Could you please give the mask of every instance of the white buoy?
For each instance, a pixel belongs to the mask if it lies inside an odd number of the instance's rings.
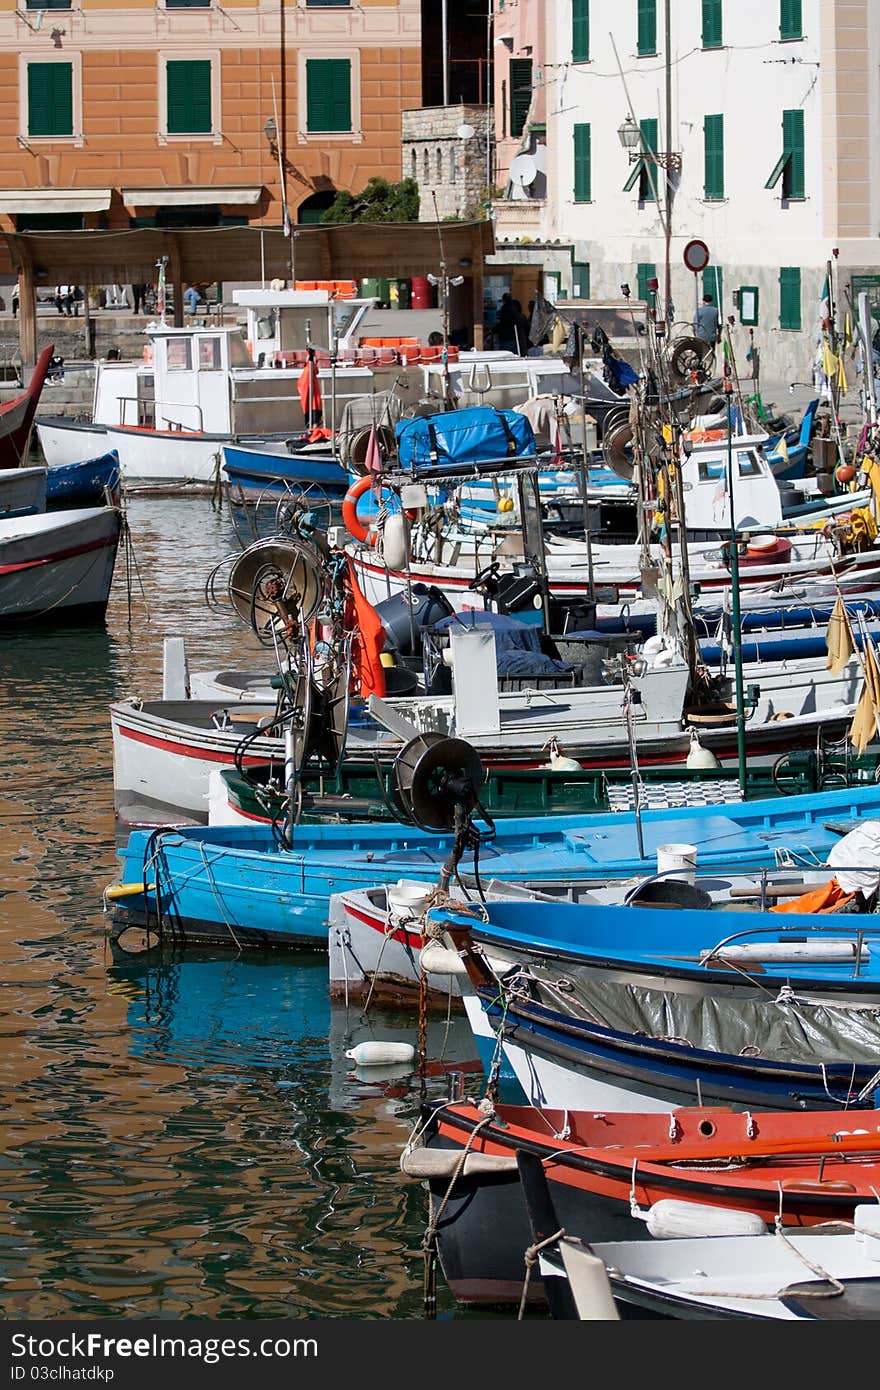
[[[345,1056],[359,1066],[385,1066],[412,1062],[415,1056],[415,1049],[412,1044],[377,1040],[363,1042],[345,1052]]]
[[[654,1238],[663,1239],[704,1237],[765,1235],[767,1230],[765,1222],[755,1213],[724,1208],[706,1204],[672,1199],[662,1199],[651,1206],[646,1217],[647,1229]]]
[[[409,523],[403,511],[386,516],[382,531],[382,546],[384,562],[390,570],[403,568],[407,561],[409,545]]]
[[[419,964],[427,975],[454,976],[464,976],[468,973],[464,962],[457,952],[436,942],[431,942],[424,947],[420,953]]]
[[[718,759],[711,750],[704,748],[695,729],[690,730],[690,746],[685,765],[690,769],[717,769],[720,765]]]

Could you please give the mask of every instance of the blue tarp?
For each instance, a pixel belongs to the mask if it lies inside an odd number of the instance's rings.
[[[448,631],[455,626],[474,627],[491,627],[495,634],[497,668],[499,675],[521,676],[571,673],[574,669],[572,664],[548,656],[541,648],[541,633],[537,628],[507,616],[485,611],[466,610],[455,615],[442,619],[433,626],[435,631]]]

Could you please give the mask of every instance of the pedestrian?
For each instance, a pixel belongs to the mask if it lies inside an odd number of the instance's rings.
[[[146,288],[146,284],[132,284],[131,289],[133,305],[133,313],[136,315],[140,314],[145,301]]]
[[[520,356],[526,355],[529,347],[529,338],[530,322],[528,317],[524,314],[519,300],[513,300],[513,333],[515,346],[513,350]]]
[[[60,315],[71,316],[72,310],[71,308],[73,296],[73,286],[69,285],[56,285],[55,305]]]
[[[517,351],[515,335],[515,317],[514,302],[509,292],[504,292],[501,299],[495,327],[498,350],[513,352]]]
[[[20,293],[18,283],[13,287],[11,301],[12,314],[13,318],[16,318],[18,313],[20,298]]]
[[[195,315],[200,298],[198,290],[195,286],[191,285],[185,288],[183,295],[183,300],[186,310],[191,314]]]
[[[693,329],[695,337],[713,345],[720,341],[720,313],[711,296],[707,294],[703,296],[702,305],[696,310],[693,322]]]

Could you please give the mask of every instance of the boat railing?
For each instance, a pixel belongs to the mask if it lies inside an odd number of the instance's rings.
[[[860,975],[862,965],[868,957],[868,942],[880,938],[880,925],[866,928],[863,924],[856,925],[849,920],[824,916],[815,924],[805,924],[801,915],[797,922],[789,924],[777,918],[761,926],[744,928],[729,934],[710,948],[700,953],[700,966],[707,968],[724,959],[726,950],[748,937],[762,937],[772,932],[778,944],[802,945],[806,947],[817,944],[820,938],[826,943],[830,937],[852,946],[853,977]],[[848,954],[841,957],[841,963],[851,958]]]

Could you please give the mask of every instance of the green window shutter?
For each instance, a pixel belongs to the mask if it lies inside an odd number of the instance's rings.
[[[575,124],[573,129],[574,135],[574,201],[579,202],[591,202],[591,124]]]
[[[590,267],[589,263],[572,262],[573,298],[590,299]]]
[[[783,110],[783,153],[788,156],[783,173],[783,198],[801,199],[805,197],[804,115],[803,109]]]
[[[802,326],[801,317],[801,270],[797,267],[782,267],[779,273],[780,297],[780,329],[800,331]]]
[[[647,280],[656,278],[656,265],[653,263],[639,263],[637,267],[637,298],[649,303],[652,292],[648,290]]]
[[[167,134],[210,134],[212,130],[211,76],[211,64],[209,60],[185,61],[174,60],[166,64],[167,98]]]
[[[641,162],[639,184],[639,201],[648,202],[656,201],[657,192],[659,188],[659,165],[643,159]],[[658,122],[656,118],[647,118],[639,122],[642,138],[642,148],[653,153],[657,153],[658,143]]]
[[[572,62],[588,62],[590,55],[590,0],[572,0]]]
[[[656,53],[657,27],[657,11],[656,0],[638,0],[638,30],[637,51],[640,56],[652,55]]]
[[[702,0],[702,48],[707,49],[721,47],[723,43],[722,30],[722,0]]]
[[[309,59],[306,64],[307,110],[307,131],[312,132],[343,132],[352,130],[351,107],[351,61],[347,59]]]
[[[724,118],[722,113],[704,116],[704,197],[708,200],[720,200],[724,198]]]
[[[532,95],[532,59],[511,59],[509,66],[510,94],[510,136],[519,136],[523,133]]]
[[[802,0],[780,0],[780,40],[799,39],[803,37]]]
[[[723,298],[723,273],[721,268],[717,266],[708,266],[702,275],[702,294],[711,296],[713,304],[721,311]]]
[[[65,62],[28,63],[28,133],[32,136],[71,136],[73,131],[72,64]]]

